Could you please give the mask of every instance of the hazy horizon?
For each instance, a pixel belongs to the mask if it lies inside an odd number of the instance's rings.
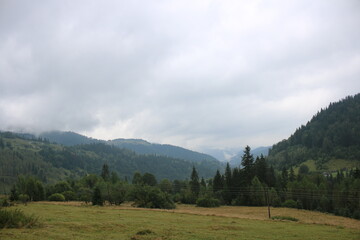
[[[0,2],[0,130],[35,132],[55,130],[76,132],[86,136],[99,139],[132,138],[143,139],[153,143],[170,144],[198,151],[215,148],[219,149],[270,146],[288,137],[322,108],[326,108],[329,104],[360,92],[360,2],[355,0],[345,1],[293,1],[289,2],[265,1],[58,1],[16,1],[5,0]]]

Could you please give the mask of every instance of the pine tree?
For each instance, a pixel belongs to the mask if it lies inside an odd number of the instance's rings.
[[[231,204],[232,198],[232,172],[229,163],[227,163],[224,176],[225,180],[224,192],[223,196],[224,200],[227,204]]]
[[[214,193],[219,191],[223,190],[223,184],[224,186],[221,174],[220,173],[218,169],[215,176],[214,175],[213,184],[213,191]]]
[[[268,169],[266,161],[263,155],[261,154],[260,158],[258,157],[256,158],[255,163],[255,169],[256,175],[260,181],[260,182],[265,183],[266,181],[267,167]]]
[[[101,177],[105,180],[103,181],[108,181],[110,177],[110,174],[108,165],[106,163],[104,164],[103,164],[102,168]]]
[[[200,190],[200,186],[198,174],[194,166],[193,165],[193,169],[191,174],[190,187],[191,192],[197,197],[199,194]]]
[[[254,159],[252,154],[250,153],[251,149],[249,146],[246,146],[243,154],[241,163],[243,167],[244,176],[245,178],[245,182],[246,186],[250,186],[251,184],[251,182],[254,176]]]

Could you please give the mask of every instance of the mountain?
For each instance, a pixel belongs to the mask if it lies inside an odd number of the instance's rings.
[[[213,176],[217,169],[222,169],[223,167],[220,162],[211,160],[205,160],[194,162],[163,156],[149,154],[145,155],[137,154],[131,150],[123,149],[101,142],[69,146],[51,143],[47,139],[27,137],[23,138],[14,133],[8,132],[0,132],[0,186],[8,190],[10,186],[14,183],[19,175],[33,175],[45,182],[51,183],[68,178],[75,178],[90,173],[100,173],[103,164],[107,163],[111,171],[117,172],[122,178],[126,177],[130,180],[136,170],[142,173],[147,172],[154,174],[158,180],[166,178],[171,180],[178,179],[185,179],[190,177],[193,165],[197,169],[200,177],[208,178]]]
[[[73,132],[51,131],[53,132],[46,132],[39,135],[42,139],[47,139],[51,142],[61,144],[65,146],[73,146],[83,144],[102,143],[114,146],[119,148],[123,148],[131,150],[138,154],[144,154],[157,155],[180,159],[181,159],[193,162],[200,162],[204,160],[217,162],[217,159],[209,155],[193,151],[183,148],[171,145],[165,144],[158,144],[150,143],[144,140],[140,139],[121,139],[121,138],[107,141],[90,138]]]
[[[360,93],[355,95],[347,97],[339,102],[331,103],[326,109],[322,109],[316,114],[312,118],[306,125],[303,125],[294,132],[289,138],[274,145],[269,152],[268,159],[270,163],[279,169],[283,167],[288,168],[292,166],[298,166],[305,163],[308,167],[312,167],[312,170],[322,171],[327,170],[334,170],[344,168],[350,168],[360,166]]]
[[[204,160],[210,161],[214,161],[218,162],[218,160],[211,156],[206,154],[200,153],[186,149],[176,146],[165,144],[155,144],[139,139],[114,139],[116,140],[111,140],[106,143],[121,148],[129,149],[139,154],[150,154],[170,157],[175,158],[182,159],[193,162],[200,162]]]
[[[251,154],[255,157],[253,158],[260,157],[262,154],[265,158],[266,155],[267,157],[270,147],[257,147],[259,148],[251,149]],[[243,154],[243,152],[239,152],[239,153],[232,157],[229,161],[230,166],[233,167],[238,167],[240,166]]]
[[[205,153],[216,158],[217,159],[222,162],[227,162],[239,152],[241,150],[238,148],[227,148],[223,149],[209,148],[204,148],[203,151]]]
[[[44,132],[40,134],[39,135],[40,138],[47,139],[51,142],[60,144],[66,146],[71,146],[83,144],[97,143],[103,141],[84,136],[74,132],[68,131],[65,132],[61,131],[51,131],[47,132]]]

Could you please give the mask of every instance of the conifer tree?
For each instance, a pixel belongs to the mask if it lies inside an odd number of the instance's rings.
[[[218,191],[221,191],[223,188],[223,182],[222,177],[218,169],[217,171],[213,181],[213,191],[214,193]]]
[[[194,166],[193,165],[193,169],[191,174],[190,187],[191,192],[197,197],[199,195],[200,189],[199,177],[197,172]]]
[[[241,163],[243,167],[243,169],[245,180],[244,178],[246,186],[250,186],[251,184],[251,182],[254,176],[254,168],[253,170],[254,163],[254,159],[252,154],[250,153],[251,149],[249,146],[246,146],[243,154]]]
[[[102,168],[101,177],[105,180],[103,181],[108,181],[110,177],[110,174],[108,165],[106,163],[104,164],[103,164]]]

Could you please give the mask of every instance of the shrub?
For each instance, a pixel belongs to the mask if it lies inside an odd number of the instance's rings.
[[[55,194],[50,195],[48,199],[50,201],[65,201],[65,198],[63,194],[57,193],[53,193]]]
[[[10,205],[10,203],[9,203],[7,198],[1,199],[0,197],[0,207],[9,207]]]
[[[297,222],[298,220],[298,219],[293,217],[287,216],[274,216],[270,219],[276,220],[280,220],[293,221]]]
[[[66,191],[61,194],[65,197],[66,202],[67,201],[70,201],[77,200],[76,194],[72,191]]]
[[[144,235],[153,234],[154,232],[148,229],[143,230],[139,231],[135,234],[138,235]]]
[[[19,199],[22,203],[26,204],[30,199],[30,197],[26,194],[21,194],[19,195]]]
[[[291,208],[297,208],[297,202],[293,201],[295,200],[289,199],[287,200],[283,203],[282,202],[282,207]]]
[[[169,209],[174,209],[175,205],[169,195],[163,192],[158,188],[149,186],[137,186],[134,190],[133,194],[134,196],[134,205],[138,207],[152,208]]]
[[[92,198],[92,205],[96,205],[103,206],[104,201],[102,197],[100,188],[98,187],[97,186],[94,190],[94,192]]]
[[[37,225],[38,223],[38,218],[32,215],[28,216],[24,214],[21,210],[17,209],[14,210],[0,209],[0,228],[23,228],[21,227],[29,228]]]
[[[201,207],[219,207],[220,205],[220,201],[217,199],[210,197],[203,197],[199,198],[196,202],[196,206]]]

